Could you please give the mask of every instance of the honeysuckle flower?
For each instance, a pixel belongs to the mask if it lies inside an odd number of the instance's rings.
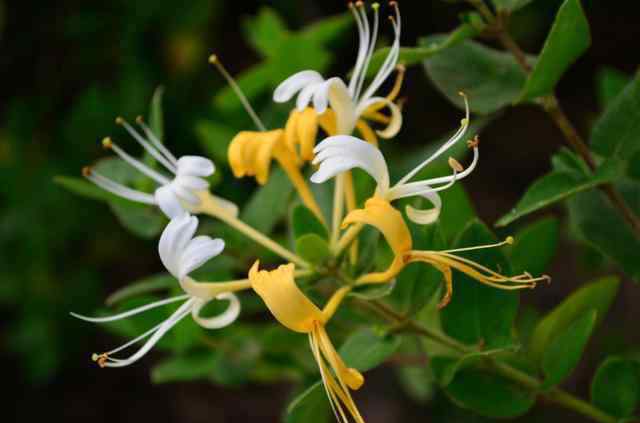
[[[534,277],[526,272],[513,276],[506,276],[454,253],[497,247],[515,242],[512,237],[508,237],[505,241],[493,244],[439,251],[419,250],[413,250],[410,232],[400,213],[396,210],[385,200],[374,197],[366,202],[364,209],[355,210],[345,217],[343,226],[348,226],[355,223],[367,224],[375,227],[382,233],[394,253],[394,260],[387,270],[383,272],[372,273],[361,276],[357,281],[358,285],[389,282],[409,263],[420,262],[432,265],[443,274],[445,283],[446,291],[439,305],[441,308],[447,305],[451,298],[453,290],[453,279],[452,270],[456,270],[465,274],[483,284],[496,288],[506,290],[512,290],[528,288],[534,288],[538,282],[551,280],[546,276]]]
[[[236,205],[225,199],[211,195],[208,190],[210,185],[205,178],[215,173],[215,166],[211,160],[198,156],[183,156],[178,159],[160,142],[158,138],[144,122],[140,117],[136,120],[144,132],[144,136],[137,131],[123,119],[119,117],[115,122],[124,127],[129,134],[156,160],[160,163],[171,176],[156,170],[139,160],[128,154],[108,137],[103,139],[102,144],[107,149],[113,150],[120,158],[140,172],[154,181],[158,186],[153,194],[135,190],[112,180],[101,174],[91,167],[85,167],[82,172],[85,177],[103,189],[128,200],[151,205],[157,205],[170,219],[186,212],[195,212],[205,196],[207,200],[215,201],[217,205],[232,215],[237,215],[238,210]]]
[[[185,294],[154,302],[116,315],[104,317],[88,317],[71,312],[74,317],[94,323],[105,323],[125,319],[152,309],[181,301],[183,302],[168,318],[134,339],[108,352],[93,355],[93,359],[102,367],[123,367],[131,364],[142,358],[172,328],[190,313],[196,324],[208,329],[218,329],[229,325],[235,321],[240,311],[240,303],[233,292],[250,288],[249,281],[233,281],[225,283],[200,283],[192,279],[189,274],[223,251],[225,243],[220,239],[213,239],[207,236],[194,236],[198,226],[198,218],[185,213],[172,219],[163,232],[159,244],[159,254],[162,262],[168,271],[177,279]],[[204,318],[200,315],[202,308],[212,300],[224,300],[229,302],[227,309],[218,316]],[[114,355],[146,339],[145,343],[131,355],[125,358],[115,358]]]
[[[469,108],[465,96],[466,116],[461,122],[461,128],[433,154],[400,179],[395,185],[391,186],[389,172],[385,158],[379,149],[364,141],[350,135],[341,135],[329,137],[316,146],[314,150],[317,154],[312,163],[319,164],[319,168],[311,177],[311,181],[315,183],[322,183],[346,171],[357,167],[362,169],[375,179],[377,186],[375,195],[390,202],[402,198],[420,196],[426,199],[432,204],[432,208],[425,210],[419,210],[407,204],[406,210],[407,216],[413,221],[420,224],[426,224],[434,222],[438,218],[442,204],[438,191],[444,190],[450,187],[457,181],[469,175],[474,169],[479,159],[478,142],[477,138],[468,142],[468,146],[473,149],[473,161],[465,170],[454,158],[449,158],[449,164],[454,171],[451,175],[413,182],[409,182],[419,171],[439,157],[460,140],[464,137],[469,124]]]
[[[379,24],[379,3],[372,3],[374,17],[372,27],[367,19],[364,3],[359,1],[349,5],[358,26],[359,44],[355,66],[348,85],[339,77],[332,77],[326,80],[315,70],[303,70],[284,80],[276,89],[273,96],[274,101],[281,103],[289,101],[297,94],[296,107],[298,111],[303,112],[311,102],[318,116],[328,112],[326,125],[334,129],[334,134],[349,135],[357,128],[364,138],[374,143],[378,141],[375,133],[382,138],[390,138],[396,135],[402,124],[401,108],[394,102],[400,90],[404,68],[400,66],[400,71],[394,87],[387,97],[374,96],[377,91],[396,67],[400,50],[401,18],[397,3],[393,1],[389,3],[394,10],[394,16],[390,17],[394,32],[394,40],[382,65],[369,85],[365,88],[364,83],[377,40]],[[385,124],[385,128],[374,132],[366,121],[369,120]],[[379,111],[386,108],[391,112],[389,118]]]
[[[228,155],[229,163],[235,177],[254,176],[259,184],[264,185],[268,180],[272,159],[276,160],[286,173],[298,192],[304,204],[323,222],[324,218],[316,201],[299,168],[300,163],[295,152],[290,149],[285,141],[285,131],[281,129],[266,131],[243,131],[238,133],[231,142],[228,149]]]
[[[331,298],[322,311],[311,301],[307,298],[297,286],[295,281],[293,264],[281,265],[276,270],[270,271],[259,270],[259,264],[257,261],[249,271],[249,280],[253,289],[263,300],[270,311],[279,322],[292,331],[308,334],[311,350],[318,365],[324,386],[332,407],[337,418],[344,423],[349,422],[348,415],[352,417],[356,422],[364,422],[351,396],[350,391],[359,389],[364,384],[364,378],[358,370],[348,367],[335,349],[326,331],[325,326],[351,288],[347,287],[340,288]]]

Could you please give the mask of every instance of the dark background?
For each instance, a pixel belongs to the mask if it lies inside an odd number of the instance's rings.
[[[53,183],[55,175],[78,175],[80,168],[103,155],[97,141],[114,130],[113,119],[118,115],[133,116],[144,113],[155,85],[165,85],[166,140],[177,154],[201,151],[193,127],[198,118],[215,119],[209,105],[222,80],[206,62],[209,52],[216,51],[233,74],[260,60],[244,39],[241,22],[266,4],[276,9],[294,29],[320,18],[345,11],[345,1],[194,1],[190,3],[170,1],[0,1],[0,292],[0,378],[7,389],[2,402],[8,409],[8,421],[59,420],[69,422],[130,422],[142,420],[195,422],[278,421],[289,394],[289,386],[250,386],[226,390],[202,383],[151,385],[148,373],[156,358],[153,354],[127,369],[101,370],[92,364],[87,352],[118,341],[105,333],[67,317],[68,310],[93,310],[108,293],[128,282],[161,270],[153,241],[140,240],[123,229],[104,205],[72,195]],[[530,183],[549,169],[549,156],[562,145],[561,135],[544,113],[531,105],[509,110],[482,132],[482,162],[473,176],[463,181],[481,218],[491,224],[512,207]],[[562,105],[584,135],[599,112],[595,87],[598,72],[606,65],[630,74],[637,68],[637,44],[640,39],[639,15],[629,9],[631,1],[584,2],[594,38],[591,48],[564,77],[557,91]],[[409,421],[480,421],[451,406],[441,394],[424,406],[409,401],[387,367],[367,373],[368,384],[356,397],[370,422]],[[410,69],[404,91],[407,98],[405,125],[397,142],[408,149],[435,139],[456,125],[460,114],[431,85],[419,66]],[[567,388],[585,397],[594,367],[603,354],[639,339],[631,308],[638,298],[638,289],[626,279],[613,309]],[[597,257],[565,236],[550,271],[555,284],[522,295],[523,301],[546,311],[579,285],[603,272]],[[453,30],[467,5],[442,1],[402,1],[403,45],[414,45],[420,36]],[[514,34],[527,51],[539,50],[559,2],[538,0],[515,16]],[[345,74],[355,58],[355,29],[351,38],[335,46],[334,73]],[[521,421],[581,419],[541,405]],[[563,217],[562,208],[546,211]]]

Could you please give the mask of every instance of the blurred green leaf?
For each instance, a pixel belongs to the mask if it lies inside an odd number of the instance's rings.
[[[228,157],[227,153],[229,145],[234,137],[237,133],[232,127],[210,120],[201,120],[196,124],[195,131],[201,145],[216,164],[223,164],[228,162]]]
[[[109,295],[105,301],[108,306],[112,306],[117,304],[120,302],[136,296],[153,292],[157,290],[168,289],[174,287],[177,282],[174,277],[166,273],[162,273],[131,283]]]
[[[335,45],[337,39],[339,39],[345,31],[349,29],[353,26],[354,22],[353,16],[349,13],[344,13],[325,18],[304,27],[301,31],[298,36],[304,39],[308,42],[323,45]]]
[[[294,239],[299,239],[302,235],[309,234],[315,234],[324,239],[328,239],[328,234],[327,229],[309,209],[303,205],[298,205],[293,208],[291,215],[291,222]]]
[[[631,77],[627,74],[616,69],[616,68],[606,66],[601,68],[596,75],[596,88],[599,105],[604,111],[613,101],[624,89],[631,82]]]
[[[339,352],[341,356],[347,365],[363,372],[374,368],[380,365],[388,358],[395,353],[400,345],[400,339],[398,336],[376,333],[372,328],[363,328],[352,333],[340,347]]]
[[[166,225],[166,218],[161,214],[157,208],[135,203],[126,204],[120,203],[111,203],[110,207],[122,225],[132,233],[144,239],[150,239],[156,237]]]
[[[591,385],[591,401],[595,406],[612,415],[619,418],[627,418],[632,416],[637,407],[640,400],[640,364],[635,360],[612,356],[607,358],[600,366],[597,370]]]
[[[164,360],[153,368],[151,372],[151,378],[152,382],[158,384],[172,382],[178,382],[199,380],[208,378],[214,370],[215,364],[212,354],[207,353],[205,354],[192,354],[185,356],[175,356]]]
[[[286,174],[279,168],[274,168],[271,172],[268,182],[263,186],[254,192],[241,214],[241,220],[258,230],[267,234],[271,233],[274,227],[284,216],[288,207],[288,201],[293,191],[293,188]]]
[[[331,252],[329,248],[328,243],[325,239],[314,233],[309,233],[302,236],[296,240],[295,247],[296,252],[303,258],[311,263],[317,264],[323,262],[331,256]]]
[[[459,371],[452,382],[444,389],[452,401],[461,407],[469,409],[483,416],[494,418],[514,418],[525,414],[535,403],[535,394],[527,391],[515,382],[492,373],[487,373],[478,369],[470,368]]]
[[[161,142],[164,142],[164,131],[163,108],[162,102],[163,100],[164,89],[161,85],[155,89],[153,94],[150,106],[149,117],[149,126],[151,130]]]
[[[522,8],[532,2],[534,0],[491,0],[496,9],[501,10],[508,11],[512,12]]]
[[[567,198],[583,191],[589,190],[602,184],[607,183],[615,179],[622,173],[622,162],[615,160],[607,160],[599,167],[593,175],[582,173],[577,170],[558,169],[555,162],[555,169],[534,182],[512,210],[497,221],[496,226],[501,227],[507,225],[523,216]]]
[[[464,109],[464,102],[459,93],[464,92],[468,97],[470,108],[473,112],[484,114],[491,114],[514,102],[525,83],[525,74],[510,54],[492,49],[474,41],[466,40],[452,47],[443,50],[424,61],[424,67],[429,77],[438,89],[454,104],[460,108]],[[426,45],[446,39],[443,34],[422,39],[420,43]]]
[[[590,45],[591,39],[589,25],[579,0],[565,0],[558,12],[553,25],[538,59],[527,81],[518,101],[530,100],[551,93],[562,76],[572,63],[586,51]]]
[[[578,194],[569,201],[569,211],[570,221],[575,231],[583,240],[606,256],[612,259],[633,279],[640,280],[640,261],[637,253],[640,249],[640,241],[617,209],[613,207],[603,193],[595,191],[591,191]],[[631,208],[636,215],[640,215],[640,187],[637,182],[623,180],[613,186],[621,193],[625,201]]]
[[[512,248],[510,258],[514,274],[519,274],[524,272],[528,272],[534,275],[540,275],[545,271],[555,255],[558,246],[559,228],[559,221],[555,218],[543,218],[531,224],[524,228],[515,235],[515,242]]]
[[[432,42],[428,45],[413,47],[401,47],[397,63],[407,66],[415,65],[447,48],[451,47],[467,39],[475,37],[480,33],[482,29],[465,22],[445,37]],[[370,64],[367,72],[367,77],[373,77],[379,70],[388,55],[390,51],[390,47],[379,48],[372,56]]]
[[[366,286],[357,287],[347,294],[347,296],[352,297],[358,298],[366,301],[370,301],[380,299],[389,296],[394,290],[397,285],[397,279],[393,279],[386,283],[380,284],[364,285]]]
[[[300,394],[292,400],[287,408],[287,412],[285,419],[285,423],[306,423],[311,421],[320,423],[329,421],[332,416],[330,413],[330,406],[324,390],[322,386],[322,382],[318,381]]]
[[[596,310],[598,319],[604,318],[617,292],[619,285],[619,280],[615,277],[605,277],[585,285],[575,291],[541,320],[536,327],[531,337],[529,348],[532,358],[536,361],[541,360],[544,354],[550,347],[558,336],[566,331],[573,322],[590,310]]]
[[[617,157],[623,160],[629,160],[634,153],[640,150],[640,74],[636,76],[611,102],[604,112],[594,125],[591,136],[591,147],[597,153],[606,157]]]
[[[473,344],[482,343],[489,349],[511,346],[513,339],[512,331],[519,303],[517,292],[506,291],[487,286],[464,274],[454,271],[453,294],[450,304],[442,310],[441,315],[443,329],[449,335],[466,344]],[[466,226],[455,245],[455,248],[467,247],[495,243],[497,239],[482,222],[475,220]],[[485,249],[461,253],[462,256],[504,274],[510,274],[510,264],[499,249]]]
[[[553,340],[544,351],[541,364],[545,377],[542,389],[548,389],[562,382],[575,368],[578,364],[594,328],[596,323],[597,315],[597,310],[593,309],[576,318],[564,331],[557,334]]]
[[[271,8],[263,6],[259,10],[257,15],[248,19],[243,22],[243,28],[247,39],[258,52],[267,57],[278,55],[278,48],[287,36],[287,29],[281,17]]]

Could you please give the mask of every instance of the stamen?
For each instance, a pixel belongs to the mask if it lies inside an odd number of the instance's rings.
[[[472,139],[467,141],[467,144],[468,148],[472,149],[473,148],[477,148],[479,144],[479,136],[477,135]]]
[[[105,353],[99,354],[95,354],[95,352],[92,356],[92,361],[96,362],[101,368],[107,367],[106,366],[106,364],[109,358],[107,354]]]
[[[105,149],[111,149],[123,160],[136,169],[161,185],[166,185],[171,181],[163,175],[157,172],[133,157],[128,154],[112,141],[111,138],[108,137],[103,139],[102,144]]]
[[[483,249],[500,247],[506,245],[511,245],[514,243],[514,239],[512,236],[508,236],[504,241],[492,244],[489,244],[471,247],[465,247],[456,249],[444,250],[440,252],[445,253],[455,253],[459,252],[476,250]]]
[[[113,194],[124,198],[133,201],[151,205],[155,205],[155,200],[153,196],[149,194],[129,188],[121,184],[115,182],[99,174],[89,167],[85,167],[83,170],[83,176],[101,188]]]
[[[364,82],[366,78],[367,71],[371,60],[377,40],[379,24],[379,12],[378,14],[379,4],[377,3],[372,3],[372,8],[374,11],[374,22],[373,29],[372,33],[373,35],[368,46],[365,58],[364,65],[360,73],[354,98],[356,102],[360,95]],[[367,28],[368,30],[368,20],[366,19],[366,15],[363,9],[362,10],[363,19],[365,20]]]
[[[258,129],[261,131],[266,131],[266,128],[246,97],[239,86],[220,61],[217,55],[211,54],[209,58],[209,62],[214,65],[225,79],[238,98]]]
[[[453,157],[449,157],[448,162],[449,166],[455,171],[458,172],[463,172],[464,170],[463,166],[454,158]]]
[[[165,157],[149,144],[149,142],[143,137],[125,120],[121,117],[116,118],[116,122],[118,125],[123,126],[130,136],[132,136],[142,147],[158,161],[164,165],[169,171],[175,174],[177,171],[176,166],[173,164],[177,162],[174,157],[163,148],[161,149],[168,153],[167,157]]]
[[[136,121],[143,130],[147,137],[166,159],[170,162],[174,169],[177,168],[177,158],[167,149],[144,121],[142,116],[137,116]]]

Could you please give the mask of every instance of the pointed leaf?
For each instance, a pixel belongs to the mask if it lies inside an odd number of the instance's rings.
[[[555,218],[543,218],[526,227],[515,235],[515,242],[512,248],[511,255],[511,261],[514,273],[518,274],[527,271],[535,276],[544,273],[554,256],[557,249],[559,230],[559,221]]]
[[[295,247],[296,251],[301,257],[310,262],[316,264],[322,263],[330,257],[331,257],[331,252],[328,245],[328,242],[323,238],[314,233],[308,233],[297,239]]]
[[[388,335],[377,333],[372,328],[363,328],[351,334],[342,345],[339,350],[340,355],[348,366],[364,372],[374,368],[381,364],[388,358],[395,353],[400,345],[400,337],[392,335]]]

